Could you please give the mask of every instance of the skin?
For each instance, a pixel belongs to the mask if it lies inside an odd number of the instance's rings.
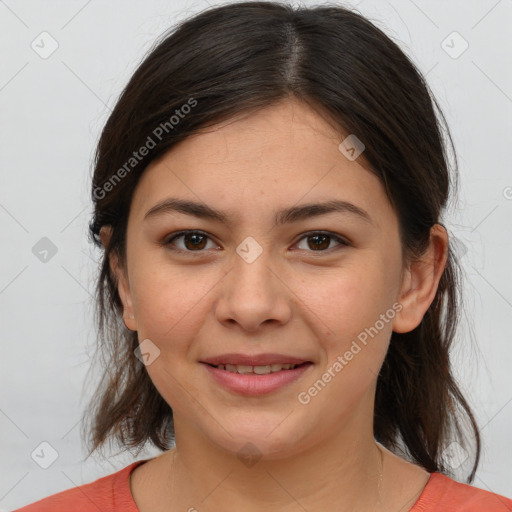
[[[427,483],[429,473],[383,449],[383,465],[373,435],[373,415],[376,380],[393,332],[407,332],[417,327],[433,300],[447,260],[447,231],[438,224],[431,229],[431,244],[421,259],[413,264],[402,260],[397,217],[378,178],[363,166],[364,153],[352,162],[337,149],[344,137],[326,119],[296,99],[287,101],[222,123],[186,139],[147,167],[135,191],[128,220],[126,269],[112,255],[111,268],[117,274],[119,293],[125,309],[124,324],[138,333],[139,341],[149,338],[160,350],[160,355],[147,367],[148,375],[174,412],[176,447],[135,469],[130,479],[131,492],[141,512],[185,510],[218,511],[326,511],[409,510]],[[295,355],[315,363],[301,379],[271,394],[255,397],[242,396],[225,390],[213,381],[199,360],[228,352],[257,354],[267,352]],[[403,307],[306,406],[296,398],[318,380],[364,329],[374,325],[396,303]],[[333,198],[347,200],[369,212],[371,224],[347,213],[331,213],[276,227],[272,224],[277,209]],[[232,226],[174,212],[144,222],[144,214],[159,201],[172,196],[201,202],[232,215]],[[260,257],[248,264],[235,250],[250,235],[263,248]],[[202,230],[208,235],[199,249],[182,237],[165,247],[170,235],[183,229]],[[256,446],[262,458],[249,467],[236,456],[248,440]],[[319,250],[303,232],[329,231],[350,243],[346,246],[329,237]],[[106,244],[111,233],[104,227],[101,240]],[[172,247],[190,252],[180,255]]]

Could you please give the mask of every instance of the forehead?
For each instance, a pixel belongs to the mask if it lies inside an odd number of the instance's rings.
[[[132,203],[132,208],[140,218],[154,205],[169,196],[186,198],[198,202],[203,202],[241,218],[247,213],[261,216],[265,211],[270,216],[276,210],[291,205],[321,201],[334,198],[349,201],[366,210],[372,210],[377,218],[391,213],[390,206],[381,183],[362,160],[364,154],[352,161],[338,148],[346,136],[321,115],[306,105],[293,101],[287,101],[225,121],[186,138],[148,166],[138,184]]]

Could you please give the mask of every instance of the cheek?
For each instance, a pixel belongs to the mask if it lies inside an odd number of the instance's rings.
[[[193,341],[197,338],[208,313],[209,293],[213,292],[215,284],[219,278],[205,273],[199,274],[197,270],[165,267],[162,272],[153,271],[140,276],[136,287],[136,309],[138,334],[140,342],[149,338],[159,349],[159,355],[146,369],[151,380],[160,394],[171,407],[193,420],[198,411],[192,412],[190,405],[190,397],[200,397],[201,393],[194,389],[194,384],[190,379],[192,366],[187,363]]]
[[[135,306],[139,339],[149,338],[156,343],[163,352],[176,352],[185,349],[187,343],[200,328],[206,314],[204,310],[208,302],[208,295],[212,292],[219,277],[205,272],[199,273],[197,268],[169,268],[161,267],[161,271],[154,271],[140,274],[134,286],[135,294]]]
[[[322,335],[320,341],[324,357],[322,373],[318,386],[321,390],[324,382],[329,391],[318,393],[318,407],[323,403],[327,407],[334,396],[340,407],[338,414],[353,406],[369,388],[376,379],[387,351],[392,330],[392,323],[396,312],[393,308],[393,294],[392,277],[384,259],[378,257],[362,259],[334,272],[327,278],[317,281],[318,286],[311,286],[310,302],[309,306],[321,320]],[[316,386],[315,382],[307,384]]]
[[[323,275],[310,276],[312,280],[304,279],[301,290],[296,294],[307,308],[314,313],[319,320],[318,324],[329,349],[341,349],[366,328],[371,326],[379,319],[379,315],[387,310],[392,304],[386,271],[383,264],[379,262],[378,258],[365,258],[361,257],[348,262],[342,267],[331,269]]]
[[[320,375],[316,375],[312,381],[307,383],[302,391],[320,411],[323,407],[333,410],[333,419],[341,421],[345,414],[359,403],[365,393],[369,392],[376,380],[387,351],[392,330],[392,323],[397,311],[393,307],[392,295],[386,287],[388,283],[385,270],[376,263],[368,268],[361,266],[351,272],[338,272],[336,277],[324,280],[324,293],[310,296],[311,308],[316,301],[315,314],[321,319],[322,335],[320,342],[325,359],[321,362]],[[335,409],[331,408],[333,403],[337,404]]]

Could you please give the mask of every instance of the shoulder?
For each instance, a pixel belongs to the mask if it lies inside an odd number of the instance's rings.
[[[512,512],[512,500],[501,495],[463,483],[457,481],[441,473],[432,473],[424,490],[413,507],[410,512],[427,512],[441,510],[457,512]]]
[[[67,512],[71,510],[78,512],[96,512],[100,510],[104,512],[112,512],[117,509],[126,512],[139,512],[130,491],[129,477],[133,469],[147,461],[137,461],[119,471],[96,480],[96,481],[66,490],[42,499],[18,509],[12,512]]]

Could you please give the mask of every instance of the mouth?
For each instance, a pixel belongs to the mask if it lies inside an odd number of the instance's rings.
[[[248,396],[257,396],[275,393],[305,378],[310,374],[314,365],[311,361],[301,361],[295,362],[275,362],[268,364],[237,364],[216,362],[202,362],[202,366],[207,370],[206,374],[210,380],[231,393]]]
[[[312,363],[308,362],[298,364],[284,363],[251,366],[251,365],[218,364],[217,365],[205,363],[212,367],[234,373],[248,375],[266,375],[283,371],[293,370],[297,368]]]

